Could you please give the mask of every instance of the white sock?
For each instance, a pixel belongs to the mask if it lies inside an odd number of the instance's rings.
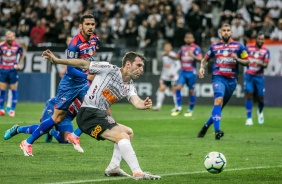
[[[122,158],[124,159],[129,166],[133,174],[134,173],[138,173],[142,172],[142,171],[139,164],[136,156],[135,151],[134,151],[132,146],[130,140],[126,139],[123,139],[118,142],[118,146],[121,153]]]
[[[11,108],[12,100],[12,92],[10,89],[8,92],[7,102],[6,107]]]
[[[120,163],[122,159],[121,153],[119,148],[118,144],[114,144],[114,149],[112,157],[110,164],[109,164],[107,169],[111,170],[116,168],[120,166]]]
[[[171,96],[173,96],[173,100],[175,105],[175,109],[177,109],[178,108],[176,94],[175,93]]]
[[[157,102],[156,106],[159,108],[163,107],[162,106],[163,101],[165,96],[164,92],[158,91],[157,96]]]

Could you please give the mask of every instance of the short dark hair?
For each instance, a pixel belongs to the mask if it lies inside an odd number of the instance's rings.
[[[80,19],[80,24],[83,24],[84,20],[87,19],[94,19],[94,16],[91,14],[87,14],[83,15]]]
[[[260,36],[264,36],[264,33],[260,31],[260,32],[257,33],[256,38],[258,38]]]
[[[221,28],[226,27],[230,27],[232,26],[228,23],[223,23],[221,26]]]
[[[144,63],[146,60],[146,58],[142,55],[138,53],[131,51],[129,52],[127,52],[124,56],[122,60],[122,66],[123,68],[128,60],[131,64],[132,63],[134,62],[136,57],[139,57]]]

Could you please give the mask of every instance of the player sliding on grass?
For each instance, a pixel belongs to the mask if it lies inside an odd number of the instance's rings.
[[[89,69],[89,73],[96,75],[84,99],[82,106],[77,115],[77,124],[82,131],[92,137],[98,140],[104,140],[106,139],[114,143],[114,149],[111,161],[105,171],[106,176],[131,176],[124,172],[120,167],[121,160],[124,159],[129,166],[133,174],[132,178],[139,180],[140,179],[148,179],[153,180],[162,178],[159,176],[150,174],[142,171],[140,167],[134,150],[131,144],[131,141],[133,137],[133,130],[130,128],[121,124],[116,123],[113,117],[107,113],[107,109],[114,103],[126,97],[136,108],[141,110],[150,109],[152,106],[152,100],[148,97],[144,100],[140,99],[137,93],[132,79],[137,79],[142,74],[144,66],[145,57],[135,52],[130,52],[126,53],[122,60],[122,67],[120,68],[107,62],[90,62],[80,59],[59,59],[49,50],[43,52],[44,57],[54,63],[69,65],[85,69]]]
[[[76,116],[79,109],[80,109],[81,103],[78,99],[75,99],[73,103],[69,106],[67,114],[61,123],[56,126],[56,131],[55,129],[51,129],[46,135],[45,143],[46,142],[51,142],[52,140],[53,135],[59,143],[68,143],[68,139],[67,138],[69,134],[77,140],[75,142],[81,143],[79,137],[82,133],[80,129],[76,129],[73,133],[73,128],[72,121]],[[34,125],[24,126],[15,125],[5,132],[4,137],[5,141],[20,133],[31,134],[40,126],[37,124],[32,124]],[[47,101],[43,111],[42,114],[42,118],[41,116],[40,122],[42,122],[52,116],[54,112],[55,98],[52,98]],[[82,153],[85,151],[81,148],[80,144],[73,144],[74,148],[79,152]]]

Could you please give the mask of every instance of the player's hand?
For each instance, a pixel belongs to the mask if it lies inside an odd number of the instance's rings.
[[[96,75],[94,75],[88,74],[87,79],[87,80],[92,81],[93,81]]]
[[[196,56],[193,52],[189,51],[188,53],[189,55],[190,56],[194,58],[196,58]]]
[[[237,61],[238,59],[238,58],[236,53],[232,53],[231,56],[233,59]]]
[[[48,49],[49,50],[44,51],[42,54],[43,57],[48,60],[52,63],[55,63],[56,59],[57,59],[55,55]]]
[[[146,97],[145,101],[144,99],[144,105],[145,109],[150,109],[152,106],[152,101],[149,97]]]
[[[205,70],[204,68],[200,68],[199,71],[199,78],[204,78]]]
[[[21,66],[19,65],[21,64],[15,64],[14,67],[15,69],[19,70]]]

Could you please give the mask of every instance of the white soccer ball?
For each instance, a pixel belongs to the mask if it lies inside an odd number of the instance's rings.
[[[205,156],[204,165],[207,171],[213,174],[217,174],[222,172],[226,166],[227,162],[225,157],[222,153],[214,151],[209,153]]]

